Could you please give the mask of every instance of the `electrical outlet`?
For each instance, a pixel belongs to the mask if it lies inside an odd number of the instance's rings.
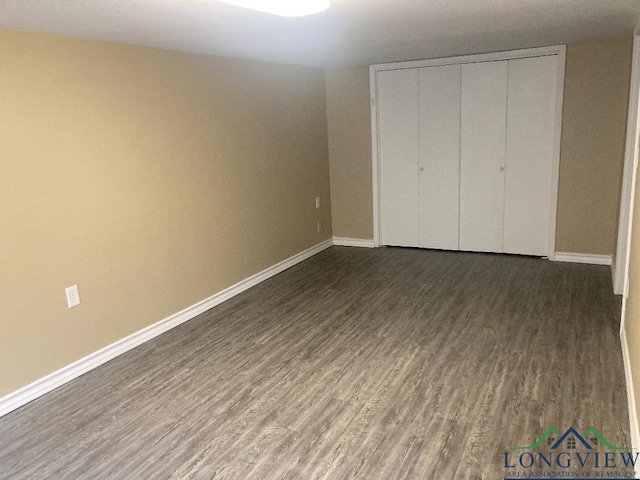
[[[317,223],[317,232],[320,233],[321,231],[321,223],[319,220]]]
[[[318,195],[316,198],[315,196],[315,201],[316,209],[320,208],[320,198]]]
[[[66,294],[68,306],[68,308],[71,308],[76,306],[80,304],[80,299],[79,294],[78,287],[79,286],[76,285],[66,288]]]

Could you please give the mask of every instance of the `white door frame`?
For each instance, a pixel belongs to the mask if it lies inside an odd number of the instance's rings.
[[[640,35],[635,35],[633,43],[632,66],[629,99],[627,130],[621,196],[617,243],[615,260],[612,264],[612,273],[614,293],[620,295],[626,293],[629,249],[629,243],[631,232],[632,193],[635,174],[635,166],[638,161],[638,153],[640,125]]]
[[[374,244],[377,248],[381,245],[380,224],[380,163],[378,151],[377,73],[381,71],[412,68],[495,61],[551,55],[558,55],[559,64],[556,93],[555,131],[554,140],[554,153],[552,161],[551,216],[549,226],[549,247],[548,258],[553,260],[555,252],[555,243],[559,168],[563,101],[566,49],[565,45],[554,46],[502,52],[424,60],[370,65],[370,74],[371,118],[372,140],[372,162],[373,208]]]
[[[628,274],[635,199],[637,184],[636,180],[638,167],[638,153],[640,126],[640,21],[635,30],[632,59],[632,68],[630,85],[629,108],[621,200],[617,250],[615,262],[612,266],[612,274],[614,282],[614,293],[623,295],[620,328],[620,334],[626,381],[632,446],[638,450],[640,442],[640,432],[634,390],[634,385],[630,363],[628,343],[626,333],[626,319],[629,284],[629,278]],[[640,465],[636,465],[635,470],[636,477],[640,477]]]

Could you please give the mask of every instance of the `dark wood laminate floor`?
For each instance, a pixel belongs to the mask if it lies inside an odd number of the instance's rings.
[[[162,479],[414,479],[503,478],[502,455],[508,446],[530,444],[549,427],[596,427],[615,445],[629,444],[626,394],[618,332],[619,305],[612,293],[609,267],[556,263],[530,258],[403,249],[364,249],[333,247],[164,335],[120,357],[28,405],[0,419],[0,479]]]

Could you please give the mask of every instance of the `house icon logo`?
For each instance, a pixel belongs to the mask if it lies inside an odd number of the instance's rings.
[[[564,478],[570,474],[575,478],[575,474],[581,474],[581,478],[633,478],[633,470],[639,463],[640,452],[633,452],[631,447],[613,445],[593,426],[582,432],[572,426],[563,431],[555,427],[550,428],[531,445],[511,447],[504,453],[503,464],[505,471],[505,479],[526,478]]]
[[[572,450],[576,450],[576,445],[578,441],[587,449],[592,449],[591,445],[571,426],[551,447],[552,450],[558,449],[564,442],[566,442],[565,449]]]
[[[589,450],[596,448],[601,445],[611,451],[622,450],[631,450],[631,447],[622,447],[612,445],[598,430],[593,427],[588,428],[582,435],[571,425],[562,435],[556,427],[549,428],[534,444],[527,446],[511,447],[511,450],[533,450],[545,444],[549,446],[550,450],[555,450],[559,449],[568,450],[575,450],[578,448],[583,448]]]

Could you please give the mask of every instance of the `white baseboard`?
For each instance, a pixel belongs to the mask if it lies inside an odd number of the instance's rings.
[[[256,285],[332,246],[332,238],[316,245],[254,275],[185,309],[81,359],[0,399],[0,417],[65,384],[91,370],[187,321]]]
[[[612,255],[604,255],[586,254],[578,253],[560,252],[556,252],[553,257],[553,261],[563,262],[578,263],[602,265],[612,265]]]
[[[638,451],[640,448],[640,433],[638,421],[632,375],[629,352],[624,322],[620,331],[620,337],[622,350],[626,384],[627,388],[627,394],[629,414],[631,441],[631,445],[634,451]],[[640,479],[640,464],[637,464],[635,468],[635,476]]]
[[[374,239],[359,239],[343,237],[333,237],[333,245],[344,246],[360,247],[369,248],[374,248]]]

